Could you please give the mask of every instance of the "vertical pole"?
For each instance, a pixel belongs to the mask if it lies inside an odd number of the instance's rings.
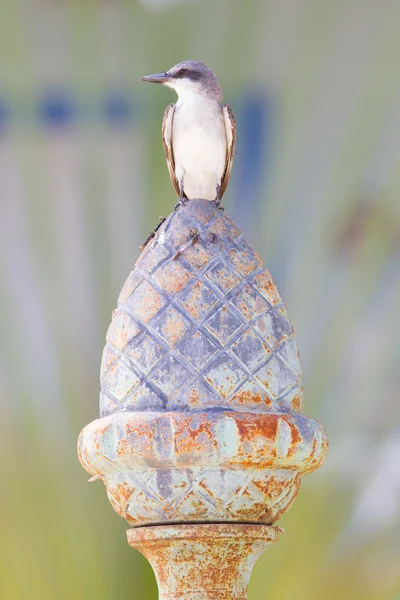
[[[129,544],[140,551],[149,561],[155,573],[159,590],[159,600],[177,600],[183,598],[187,600],[247,600],[247,588],[253,566],[258,558],[266,548],[277,540],[278,528],[266,525],[232,524],[205,524],[158,526],[150,526],[128,530],[127,535]]]

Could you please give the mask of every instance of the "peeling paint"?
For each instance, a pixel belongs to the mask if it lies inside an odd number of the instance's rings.
[[[84,468],[94,477],[103,478],[112,507],[132,525],[209,522],[273,524],[290,506],[298,493],[301,476],[318,468],[326,455],[328,443],[326,433],[320,424],[302,414],[303,396],[298,350],[282,299],[270,274],[263,267],[257,254],[235,224],[209,201],[192,200],[168,217],[145,248],[123,288],[108,331],[101,369],[100,418],[83,429],[79,441],[79,457]]]

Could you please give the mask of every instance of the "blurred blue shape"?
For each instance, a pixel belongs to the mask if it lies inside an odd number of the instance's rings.
[[[10,112],[5,100],[4,99],[0,99],[0,134],[3,133],[9,123],[10,119]]]
[[[104,105],[104,116],[107,123],[112,126],[123,128],[127,126],[133,118],[134,110],[133,104],[130,100],[127,93],[122,90],[112,90],[107,94]]]
[[[269,144],[271,119],[272,113],[270,100],[266,95],[258,90],[253,90],[244,94],[237,118],[237,142],[234,195],[234,206],[235,218],[249,227],[254,225],[259,207],[264,203],[264,195],[262,195],[263,203],[260,198],[261,185],[264,180],[264,174],[267,162],[267,149]]]
[[[67,127],[76,117],[78,112],[75,104],[66,92],[60,90],[46,91],[43,96],[39,101],[38,114],[39,118],[45,126],[58,129]]]

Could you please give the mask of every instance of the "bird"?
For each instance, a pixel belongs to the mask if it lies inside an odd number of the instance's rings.
[[[165,72],[142,77],[142,81],[161,84],[173,89],[178,95],[177,103],[166,106],[162,123],[162,137],[170,178],[175,191],[179,198],[176,208],[195,198],[203,198],[214,202],[222,211],[221,200],[229,181],[234,157],[236,142],[236,123],[231,106],[222,103],[222,91],[215,73],[203,63],[195,60],[188,60],[177,64]]]

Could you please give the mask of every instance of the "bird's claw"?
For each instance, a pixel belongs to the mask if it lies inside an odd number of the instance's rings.
[[[219,210],[222,212],[224,211],[224,207],[223,209],[221,202],[221,187],[222,186],[218,185],[216,187],[216,197],[214,201],[214,202]]]
[[[179,197],[178,201],[175,206],[174,209],[176,212],[181,206],[185,206],[188,201],[188,199],[183,197]]]

